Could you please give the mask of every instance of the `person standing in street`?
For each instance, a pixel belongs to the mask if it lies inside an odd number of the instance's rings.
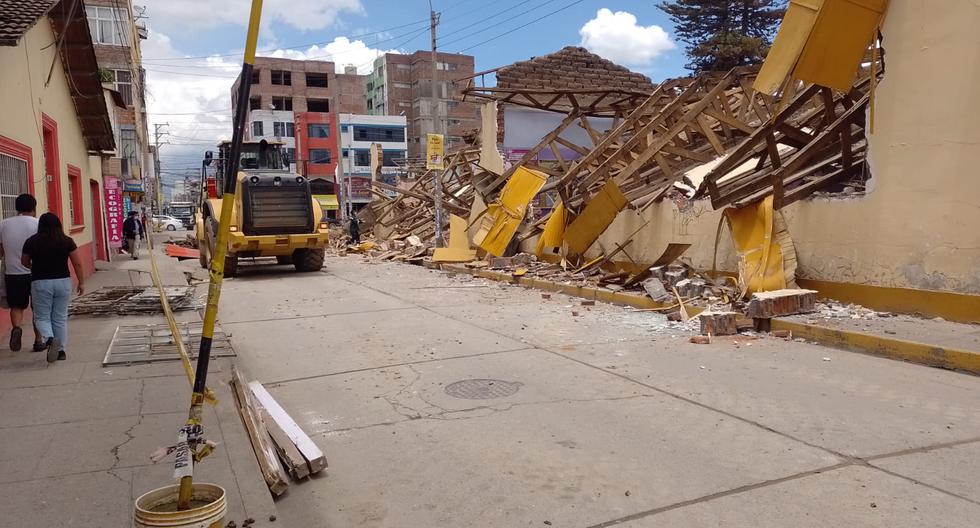
[[[138,258],[139,247],[138,240],[145,240],[146,234],[143,224],[140,220],[138,211],[134,210],[129,212],[128,218],[123,222],[123,233],[129,251],[133,260]]]
[[[43,213],[38,222],[38,232],[25,241],[22,254],[22,264],[31,270],[33,307],[36,327],[40,333],[47,351],[47,361],[65,360],[67,356],[64,348],[68,341],[68,330],[67,323],[69,303],[72,291],[72,278],[67,264],[70,260],[78,282],[76,290],[79,295],[84,294],[84,272],[81,258],[73,239],[64,234],[61,221],[54,213]]]
[[[349,233],[351,240],[352,245],[360,244],[360,235],[359,222],[356,216],[352,214],[349,221]]]
[[[15,352],[21,350],[23,331],[22,327],[24,312],[30,304],[31,288],[31,270],[21,263],[22,249],[27,239],[37,233],[38,223],[36,216],[36,199],[30,194],[24,193],[16,197],[15,204],[17,215],[0,222],[0,253],[4,258],[6,290],[12,328],[9,343],[10,350]],[[35,326],[34,332],[35,338],[34,351],[40,351],[44,349],[42,340]]]

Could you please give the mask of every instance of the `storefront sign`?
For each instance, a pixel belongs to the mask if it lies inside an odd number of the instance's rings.
[[[120,188],[120,182],[118,178],[106,177],[105,182],[106,204],[106,222],[109,241],[109,246],[114,249],[122,246],[122,226],[124,218],[122,191]]]
[[[129,192],[143,192],[143,185],[142,180],[126,180],[124,186],[124,191]]]

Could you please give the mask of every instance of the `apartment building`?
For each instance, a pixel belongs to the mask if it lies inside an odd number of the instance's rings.
[[[144,200],[146,190],[155,188],[153,164],[148,137],[144,80],[145,74],[142,65],[140,44],[147,36],[147,29],[140,21],[143,16],[131,0],[86,0],[84,5],[90,34],[98,66],[98,74],[103,86],[113,91],[115,104],[111,105],[116,148],[103,167],[103,176],[118,180],[111,184],[121,189],[126,213]],[[118,244],[113,236],[112,245],[118,248]]]
[[[411,55],[387,53],[375,60],[372,73],[367,76],[364,90],[368,115],[405,116],[408,124],[408,136],[409,156],[415,158],[423,156],[425,151],[425,138],[428,133],[445,134],[447,150],[463,144],[463,134],[480,126],[479,109],[477,104],[461,101],[461,89],[463,85],[454,83],[456,79],[474,74],[474,56],[444,53],[437,53],[436,100],[432,98],[433,70],[430,51],[417,51]],[[433,123],[433,109],[436,110],[437,119]]]
[[[364,110],[363,82],[354,69],[349,69],[343,74],[336,74],[334,62],[315,60],[298,60],[264,57],[256,57],[250,81],[249,112],[246,138],[250,140],[276,140],[284,143],[292,163],[297,161],[295,124],[297,114],[310,113],[328,113],[336,111],[359,112]],[[241,80],[240,76],[234,83],[231,94],[233,111],[238,106],[237,95]]]
[[[382,164],[381,171],[383,178],[387,177],[389,183],[394,183],[399,169],[395,160],[405,158],[409,147],[407,139],[407,121],[405,116],[387,116],[344,114],[339,113],[337,117],[339,131],[337,144],[341,152],[340,163],[337,168],[337,181],[341,182],[339,194],[345,197],[344,201],[352,204],[352,209],[356,210],[372,200],[371,185],[371,144],[379,144],[382,151]]]

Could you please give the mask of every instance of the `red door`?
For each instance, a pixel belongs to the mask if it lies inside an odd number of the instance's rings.
[[[58,123],[46,115],[42,114],[43,136],[43,145],[45,161],[46,192],[48,207],[48,211],[54,213],[61,219],[61,191],[58,134]]]
[[[101,192],[97,180],[90,180],[90,193],[92,197],[94,234],[96,249],[96,259],[108,261],[108,256],[107,252],[103,226],[103,216]]]

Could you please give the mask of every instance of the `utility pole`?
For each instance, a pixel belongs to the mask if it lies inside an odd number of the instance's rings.
[[[433,10],[431,0],[429,0],[430,14],[431,54],[432,66],[431,99],[432,133],[436,134],[440,133],[438,114],[439,107],[438,90],[438,66],[436,30],[440,16]],[[439,248],[443,247],[443,207],[442,170],[434,170],[434,181],[435,239],[435,247]],[[445,137],[443,140],[445,145]]]
[[[167,132],[161,132],[161,127],[169,126],[169,123],[163,123],[159,124],[154,124],[154,142],[155,146],[154,153],[154,175],[153,190],[149,193],[151,197],[150,201],[152,214],[162,214],[163,209],[161,202],[162,198],[159,193],[160,186],[159,183],[162,178],[159,153],[160,147],[160,138]]]

